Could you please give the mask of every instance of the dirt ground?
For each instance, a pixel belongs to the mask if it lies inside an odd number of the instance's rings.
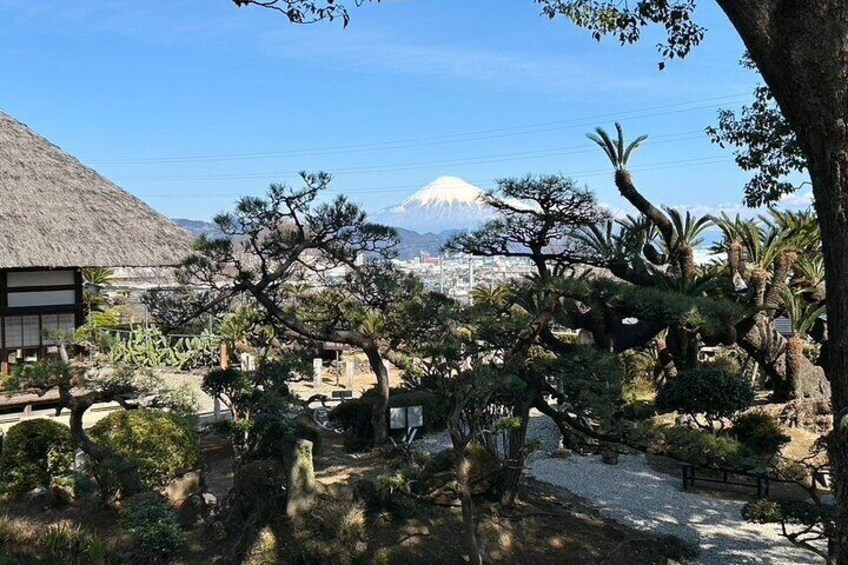
[[[580,499],[561,489],[526,479],[521,502],[513,509],[504,512],[495,504],[480,498],[478,502],[478,519],[481,545],[490,563],[517,564],[595,564],[628,565],[685,563],[690,551],[674,540],[656,539],[621,527],[603,519]],[[461,547],[463,543],[460,512],[457,506],[439,506],[410,500],[401,516],[396,513],[381,513],[367,518],[367,547],[364,558],[355,563],[422,565],[463,563]],[[58,523],[78,525],[120,545],[126,534],[122,532],[113,510],[94,501],[86,505],[57,508],[29,503],[6,503],[0,510],[14,526],[26,532],[35,543],[40,532]],[[322,487],[349,492],[358,478],[374,479],[385,471],[389,462],[384,453],[349,454],[344,451],[341,435],[323,431],[321,445],[314,458],[316,477]],[[207,434],[202,440],[202,462],[207,490],[223,500],[232,483],[232,456],[228,444],[221,438]],[[172,563],[209,563],[232,564],[236,562],[222,556],[216,536],[204,527],[187,532],[188,547],[181,557]],[[4,554],[0,545],[0,563],[52,563],[50,559],[28,553]],[[285,535],[280,535],[276,560],[270,562],[289,563]]]
[[[591,564],[628,565],[684,563],[691,552],[675,540],[655,539],[619,526],[602,518],[579,498],[562,489],[528,479],[524,482],[521,502],[513,509],[504,512],[494,503],[482,499],[477,501],[481,545],[491,563],[518,564]],[[461,550],[463,543],[459,506],[445,507],[410,501],[408,514],[402,518],[381,516],[374,517],[369,523],[368,562],[416,564],[424,565],[462,563]],[[379,453],[349,454],[344,452],[341,437],[327,432],[322,439],[322,448],[315,458],[316,477],[324,486],[349,487],[358,479],[375,477],[386,470],[387,463],[384,455]]]

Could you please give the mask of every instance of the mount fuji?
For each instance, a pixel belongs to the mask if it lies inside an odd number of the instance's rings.
[[[463,230],[477,227],[492,217],[493,211],[483,200],[484,191],[460,178],[452,176],[443,176],[436,179],[399,204],[382,209],[371,215],[371,220],[378,223],[423,233],[436,233],[452,230]]]

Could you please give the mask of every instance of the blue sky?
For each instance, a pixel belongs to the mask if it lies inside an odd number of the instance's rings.
[[[348,29],[337,23],[295,27],[269,11],[236,8],[230,0],[105,1],[0,0],[0,107],[170,217],[205,219],[229,207],[239,195],[261,193],[270,182],[297,182],[296,170],[324,170],[335,174],[333,188],[373,210],[396,203],[439,175],[456,175],[487,189],[496,178],[534,173],[564,173],[594,189],[602,201],[624,209],[602,154],[583,137],[595,124],[610,128],[617,118],[631,135],[647,133],[652,137],[631,163],[639,186],[658,203],[710,208],[739,205],[746,176],[735,168],[731,154],[710,144],[702,130],[713,123],[718,107],[737,108],[748,99],[758,77],[736,65],[744,49],[728,23],[712,2],[704,2],[698,17],[709,30],[704,44],[685,62],[675,62],[658,72],[657,37],[648,34],[642,45],[621,47],[614,41],[595,42],[569,22],[541,19],[532,0],[406,0],[355,9]]]

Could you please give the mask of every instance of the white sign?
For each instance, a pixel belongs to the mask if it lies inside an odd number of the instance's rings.
[[[408,407],[407,414],[407,427],[412,428],[422,427],[424,422],[423,411],[423,407],[419,406],[412,406]]]
[[[390,429],[396,430],[399,429],[406,429],[406,408],[402,407],[397,408],[390,408],[389,423]]]

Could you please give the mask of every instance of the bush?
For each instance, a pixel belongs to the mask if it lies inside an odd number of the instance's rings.
[[[330,414],[330,419],[348,432],[347,447],[351,449],[360,449],[369,445],[374,436],[371,421],[372,408],[378,393],[376,389],[369,389],[360,398],[344,402],[332,410]],[[424,420],[423,432],[443,430],[446,425],[449,409],[446,401],[434,393],[407,389],[391,389],[389,400],[389,407],[423,406]]]
[[[733,419],[732,434],[750,450],[755,453],[766,455],[775,455],[779,452],[783,445],[789,442],[791,438],[783,432],[777,419],[761,411],[758,411],[740,415]]]
[[[740,375],[717,369],[707,368],[695,368],[683,372],[678,378],[664,389],[657,397],[657,405],[662,409],[673,410],[692,415],[704,413],[709,421],[720,418],[732,416],[736,412],[747,408],[754,402],[754,394],[751,384]]]
[[[145,487],[152,489],[161,487],[171,479],[197,466],[199,458],[199,441],[195,419],[185,416],[152,410],[114,411],[91,428],[90,436],[96,442],[108,445],[129,463],[136,466],[141,480]],[[104,492],[113,492],[116,484],[115,470],[92,462],[92,471]]]
[[[174,510],[161,496],[151,493],[147,493],[133,497],[122,511],[121,516],[122,524],[132,536],[136,545],[136,561],[141,562],[145,560],[160,561],[167,561],[168,557],[180,551],[184,544],[184,537]]]
[[[666,443],[665,451],[669,456],[686,461],[698,466],[719,467],[726,466],[740,468],[746,468],[752,466],[744,460],[746,456],[744,446],[738,441],[728,436],[717,436],[694,429],[682,427],[672,427],[662,432]]]
[[[49,487],[53,478],[70,472],[73,464],[74,450],[71,434],[67,426],[45,419],[23,420],[10,428],[6,435],[0,460],[0,469],[11,493],[20,494],[38,487]]]
[[[759,499],[745,504],[742,509],[742,517],[747,521],[755,523],[777,523],[781,520],[783,515],[781,507],[779,503],[771,500],[763,499]]]

